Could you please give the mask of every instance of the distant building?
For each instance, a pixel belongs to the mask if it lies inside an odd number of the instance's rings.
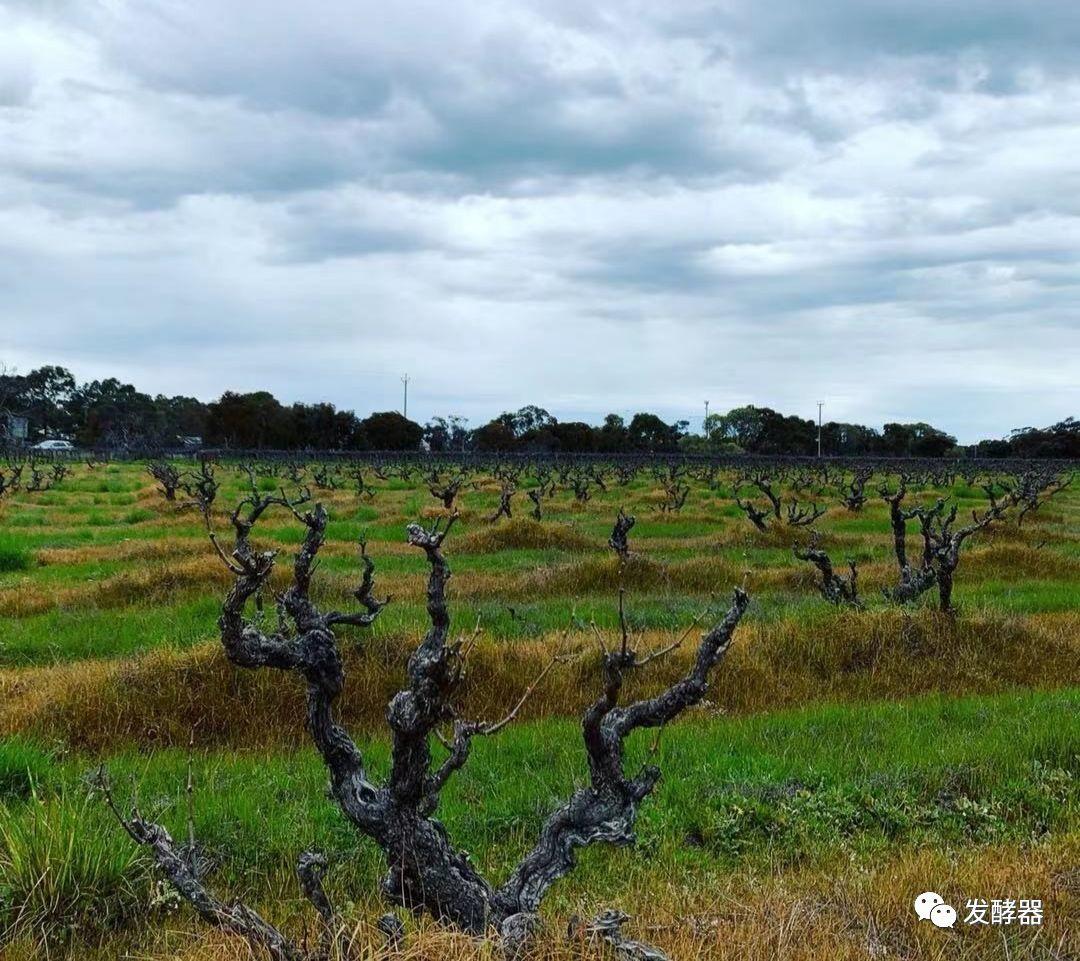
[[[27,417],[11,413],[1,413],[0,418],[0,438],[18,444],[25,443],[29,436],[29,421]]]
[[[196,435],[188,435],[186,436],[180,436],[179,441],[184,448],[196,449],[203,447],[203,440],[202,436]]]

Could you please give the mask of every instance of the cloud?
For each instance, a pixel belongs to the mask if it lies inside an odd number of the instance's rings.
[[[824,397],[827,415],[874,424],[889,419],[929,419],[968,440],[1076,413],[1080,331],[1073,307],[1080,282],[1080,172],[1071,159],[1080,147],[1080,10],[1068,0],[1034,5],[995,0],[822,0],[818,4],[625,0],[383,5],[335,0],[317,5],[109,0],[0,6],[0,358],[23,367],[63,362],[84,378],[117,374],[148,390],[216,396],[223,388],[269,388],[285,399],[327,399],[362,412],[396,405],[401,372],[410,371],[410,412],[484,417],[532,401],[568,418],[652,408],[671,418],[750,401],[808,415]]]

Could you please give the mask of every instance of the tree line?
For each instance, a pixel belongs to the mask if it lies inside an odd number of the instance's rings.
[[[542,407],[528,405],[470,430],[461,417],[434,417],[423,426],[393,411],[375,412],[364,418],[328,403],[283,405],[270,391],[226,392],[209,404],[189,396],[148,395],[114,378],[79,384],[67,368],[45,365],[22,375],[0,367],[0,432],[10,432],[10,415],[27,418],[29,443],[60,436],[84,447],[118,449],[169,448],[197,442],[204,446],[285,450],[413,450],[424,448],[436,451],[618,453],[745,453],[765,455],[813,455],[818,449],[818,426],[811,420],[750,404],[707,417],[697,433],[683,420],[669,423],[655,413],[637,412],[629,421],[612,412],[599,425],[559,420]],[[940,457],[958,453],[956,437],[927,423],[887,423],[881,428],[831,421],[821,425],[821,450],[825,455]],[[1045,428],[1020,428],[1004,438],[981,441],[971,452],[983,457],[1080,458],[1080,421],[1070,418]]]

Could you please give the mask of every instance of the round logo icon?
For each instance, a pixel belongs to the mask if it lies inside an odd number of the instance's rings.
[[[942,903],[935,906],[930,913],[930,919],[934,925],[940,928],[952,927],[955,923],[957,919],[957,913],[950,905]]]
[[[921,920],[929,920],[931,917],[931,913],[936,906],[944,904],[944,898],[933,892],[924,892],[915,900],[914,907],[916,913]]]

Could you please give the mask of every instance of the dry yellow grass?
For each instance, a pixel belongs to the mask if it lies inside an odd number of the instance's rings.
[[[202,538],[163,537],[152,539],[129,540],[114,544],[68,548],[47,548],[36,550],[36,560],[43,566],[61,566],[106,561],[120,561],[135,560],[160,561],[199,557],[207,554],[207,542]]]
[[[1048,688],[1080,683],[1080,613],[953,619],[926,609],[913,613],[884,610],[872,612],[837,612],[821,625],[788,620],[745,624],[710,693],[710,709],[738,714],[778,709],[811,702],[903,697],[927,693],[990,693],[1012,688]],[[304,743],[302,687],[293,679],[271,671],[249,672],[231,667],[215,643],[182,652],[161,649],[132,659],[0,671],[0,736],[24,731],[96,751],[124,744],[180,745],[198,725],[201,743],[252,746]],[[470,657],[463,709],[468,716],[499,717],[550,659],[556,639],[508,642],[481,636]],[[404,666],[415,637],[366,638],[354,648],[345,642],[348,683],[339,705],[343,721],[359,732],[382,732],[385,705],[402,682]],[[599,682],[596,638],[587,631],[561,642],[582,653],[576,660],[548,674],[524,708],[522,718],[575,714]],[[656,663],[638,683],[658,688],[686,671],[691,645]],[[672,636],[652,631],[635,640],[643,652],[671,642]]]
[[[743,869],[707,882],[693,875],[661,882],[644,874],[629,880],[624,906],[633,917],[626,933],[663,948],[674,961],[862,961],[893,958],[903,961],[1072,961],[1080,950],[1080,840],[1067,838],[1032,847],[996,846],[959,852],[909,849],[871,863],[850,860],[764,872]],[[27,961],[45,957],[58,961],[114,961],[119,958],[161,961],[250,961],[255,956],[242,941],[204,928],[186,912],[164,924],[114,937],[103,944],[47,951],[20,942],[7,947],[6,961]],[[391,956],[402,961],[494,961],[502,957],[497,944],[450,933],[427,921],[410,924],[404,947]],[[1044,922],[1037,927],[964,925],[967,898],[1041,898]],[[529,957],[538,961],[609,961],[611,954],[564,934],[568,913],[550,918],[541,942]],[[934,889],[961,912],[954,930],[942,930],[917,920],[912,907],[916,895]],[[356,909],[365,919],[352,922],[358,961],[389,957],[371,921],[379,907],[372,902]],[[277,901],[278,922],[299,933],[311,929],[311,918],[291,891],[286,902]],[[568,907],[588,918],[604,905],[583,900]]]
[[[98,609],[120,608],[140,603],[161,603],[169,601],[184,593],[209,592],[220,594],[227,590],[232,579],[224,565],[215,557],[208,555],[146,565],[74,586],[45,591],[29,577],[0,591],[0,617],[27,617],[57,608]]]
[[[456,548],[462,552],[481,554],[510,549],[558,549],[570,551],[596,549],[603,545],[595,539],[589,538],[567,525],[546,524],[527,517],[516,517],[511,520],[494,524],[466,534],[457,541]]]
[[[632,590],[708,594],[725,591],[746,579],[751,589],[788,589],[813,594],[818,575],[807,565],[796,567],[756,567],[705,549],[701,556],[664,564],[637,550],[623,563],[613,553],[594,551],[571,561],[510,572],[465,569],[454,574],[454,599],[463,603],[497,597],[524,598],[616,594],[620,586]],[[83,610],[124,608],[131,605],[169,603],[198,596],[222,596],[231,581],[226,569],[206,542],[197,541],[183,549],[182,542],[173,541],[159,551],[135,551],[123,558],[147,562],[114,574],[46,591],[29,575],[0,590],[0,617],[28,617],[56,609]],[[534,547],[581,549],[590,542],[571,528],[534,525],[541,533],[507,527],[512,540],[534,536]],[[422,602],[426,588],[425,580],[415,574],[377,574],[379,589],[401,601]],[[322,572],[315,586],[316,595],[330,603],[347,604],[358,574]],[[895,568],[888,563],[864,564],[859,571],[864,594],[875,594],[896,580]],[[279,588],[286,586],[291,549],[265,539],[259,545],[283,551],[271,584]],[[467,549],[478,552],[485,537],[494,542],[508,536],[493,528],[468,535]],[[1019,548],[1014,554],[1046,573],[1052,560]],[[356,550],[352,544],[335,544],[325,547],[323,557],[354,557]],[[380,555],[415,555],[415,549],[405,544],[379,547]],[[992,561],[983,566],[989,573],[1008,572],[1007,562]],[[63,551],[67,558],[85,555],[89,549]]]
[[[1028,544],[1010,542],[992,544],[969,551],[962,559],[958,569],[960,577],[992,577],[1012,581],[1028,578],[1037,579],[1052,578],[1080,582],[1080,559],[1073,557],[1064,557],[1059,553],[1039,549]]]
[[[753,589],[784,589],[813,595],[819,578],[811,566],[758,568],[712,554],[664,565],[643,553],[635,553],[624,564],[612,554],[594,553],[576,560],[514,572],[464,570],[454,575],[454,599],[460,604],[492,598],[545,598],[605,594],[613,597],[620,587],[640,591],[712,594],[745,582]],[[231,580],[226,568],[214,554],[205,551],[197,555],[177,555],[171,560],[148,563],[108,576],[46,591],[30,576],[0,589],[0,617],[27,618],[57,609],[76,610],[117,609],[133,605],[171,603],[202,596],[223,596]],[[425,596],[426,582],[415,574],[377,574],[379,591],[402,601],[420,603]],[[315,595],[329,604],[348,604],[359,575],[322,572],[315,586]],[[858,571],[863,596],[878,597],[882,588],[897,582],[895,567],[885,563],[863,564]],[[988,576],[1009,577],[1010,567],[991,555],[980,568]],[[286,550],[271,582],[277,589],[287,585],[289,555]],[[356,552],[342,545],[324,550],[323,557],[350,556]],[[1044,577],[1052,573],[1052,560],[1041,561],[1037,555],[1028,562],[1041,564]]]

